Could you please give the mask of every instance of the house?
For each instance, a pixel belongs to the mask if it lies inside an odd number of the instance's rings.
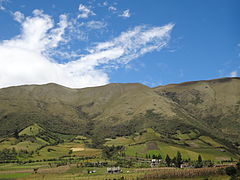
[[[184,163],[180,165],[180,168],[194,168],[194,166],[188,163]]]
[[[121,173],[122,171],[120,167],[109,167],[111,168],[107,168],[107,173],[110,174]]]
[[[150,166],[152,167],[150,168],[157,167],[158,167],[161,160],[157,159],[152,159],[151,162]]]
[[[96,170],[88,170],[88,174],[96,173]]]

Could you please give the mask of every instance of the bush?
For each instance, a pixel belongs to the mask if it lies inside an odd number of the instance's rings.
[[[240,171],[240,160],[236,165],[238,171]]]
[[[228,166],[225,170],[226,174],[230,176],[235,176],[237,173],[237,169],[235,167],[231,166],[229,168]]]

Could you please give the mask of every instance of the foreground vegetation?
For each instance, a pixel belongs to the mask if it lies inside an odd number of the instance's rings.
[[[102,145],[96,148],[91,139],[84,136],[74,135],[66,135],[49,132],[38,125],[34,124],[13,135],[15,136],[3,138],[0,143],[0,179],[61,179],[133,179],[176,178],[190,178],[207,177],[211,179],[217,178],[226,177],[225,166],[229,166],[236,163],[238,156],[228,151],[221,144],[209,137],[205,136],[200,136],[196,130],[192,130],[187,133],[183,133],[179,130],[173,136],[176,138],[171,142],[166,142],[166,138],[152,129],[148,128],[131,136],[126,136],[106,139]],[[107,167],[121,167],[122,172],[115,174],[107,174]],[[220,151],[220,147],[225,151]],[[183,145],[188,143],[189,146]]]
[[[232,180],[239,178],[239,170],[234,174],[230,173],[225,169],[230,168],[235,168],[232,166],[226,168],[222,167],[208,168],[180,169],[174,168],[122,168],[122,173],[112,174],[108,174],[105,167],[79,167],[75,164],[70,164],[62,166],[56,167],[50,167],[43,163],[35,163],[31,165],[39,168],[36,173],[29,165],[19,165],[13,164],[9,165],[1,165],[0,179],[32,179],[36,180],[41,179],[91,179],[106,179],[110,180],[117,179],[121,180],[124,179],[130,179],[134,180],[139,179],[174,179],[179,180],[184,178],[188,179],[197,180],[203,179],[214,180],[227,180],[232,178]],[[95,173],[88,173],[93,171]],[[7,168],[14,168],[10,169]]]

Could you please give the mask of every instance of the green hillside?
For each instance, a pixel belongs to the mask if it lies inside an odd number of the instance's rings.
[[[240,78],[224,78],[213,80],[182,83],[150,88],[141,84],[111,84],[99,87],[79,89],[71,89],[55,84],[19,86],[0,89],[0,149],[14,149],[18,151],[28,151],[29,155],[18,157],[24,159],[40,159],[57,158],[71,155],[82,156],[101,156],[101,149],[105,146],[123,146],[126,156],[135,156],[144,157],[148,154],[153,154],[157,153],[164,157],[168,154],[172,157],[178,151],[182,152],[184,158],[196,159],[199,153],[206,159],[217,160],[237,159],[239,155],[240,133]],[[76,148],[80,150],[75,152],[71,149]]]

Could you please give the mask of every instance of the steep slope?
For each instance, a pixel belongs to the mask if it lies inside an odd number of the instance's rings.
[[[0,136],[13,135],[25,128],[32,125],[37,124],[49,131],[64,134],[74,134],[83,135],[93,139],[96,144],[102,143],[105,138],[120,136],[128,136],[147,128],[151,128],[163,136],[163,141],[171,143],[175,143],[176,136],[179,132],[184,134],[189,133],[193,130],[198,133],[198,136],[205,135],[225,144],[231,149],[235,148],[230,143],[239,141],[240,127],[239,113],[240,97],[240,82],[239,78],[226,78],[216,80],[193,82],[150,88],[141,84],[111,84],[99,87],[79,89],[71,89],[56,84],[36,85],[23,86],[0,89]]]
[[[202,81],[190,82],[179,84],[174,84],[165,86],[161,86],[154,88],[154,91],[158,93],[160,96],[164,96],[170,99],[178,104],[182,108],[190,114],[201,122],[206,123],[219,137],[226,138],[234,142],[239,142],[240,136],[240,78],[221,78],[223,79],[218,79],[206,81]]]
[[[42,126],[58,132],[65,133],[83,134],[93,128],[93,122],[96,123],[114,125],[124,123],[124,121],[130,120],[135,116],[145,113],[146,110],[151,109],[156,109],[156,112],[163,113],[165,117],[170,117],[175,115],[171,107],[172,105],[167,98],[159,96],[150,88],[140,84],[110,84],[102,87],[79,89],[70,89],[54,84],[46,84],[48,85],[36,86],[37,85],[5,88],[0,90],[0,123],[2,124],[1,131],[1,135],[12,133],[34,123],[38,123]]]

